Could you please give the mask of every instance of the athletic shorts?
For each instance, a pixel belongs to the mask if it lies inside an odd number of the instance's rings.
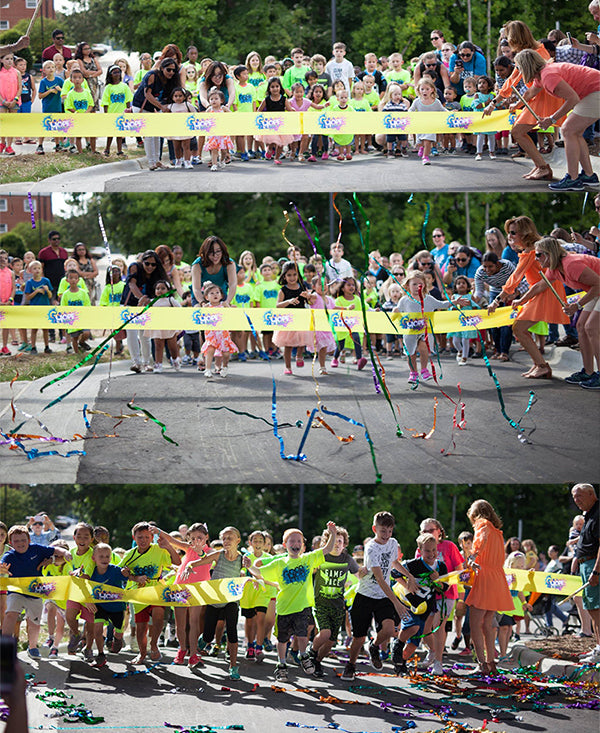
[[[350,613],[354,638],[362,638],[367,636],[373,617],[375,620],[377,629],[380,629],[384,621],[389,619],[393,620],[396,626],[399,622],[399,618],[392,602],[388,597],[376,599],[357,593],[354,600]]]
[[[583,607],[587,610],[595,610],[600,608],[600,585],[596,585],[595,587],[588,586],[582,591]],[[595,565],[595,559],[593,558],[580,564],[580,573],[583,584],[589,581]]]
[[[79,615],[82,620],[86,622],[94,623],[94,614],[80,603],[69,600],[67,600],[67,610],[75,609],[79,611]]]
[[[139,612],[135,613],[134,617],[135,623],[149,623],[151,618],[153,609],[164,608],[160,606],[150,605],[140,610]]]
[[[115,629],[120,632],[123,628],[124,620],[124,611],[109,611],[97,605],[97,610],[95,616],[95,622],[107,621],[112,623]]]
[[[317,603],[315,610],[316,623],[319,631],[330,630],[332,641],[337,638],[344,623],[346,610],[342,607],[326,604],[321,605]]]
[[[246,618],[253,618],[259,613],[266,613],[268,607],[256,607],[252,608],[241,608],[241,615]]]
[[[13,612],[19,614],[24,611],[26,617],[36,625],[40,625],[44,599],[26,596],[18,593],[12,592],[8,594],[6,608],[6,612]]]
[[[280,615],[276,616],[275,633],[278,642],[285,643],[293,636],[303,637],[307,637],[308,633],[308,628],[314,621],[311,608],[307,608],[297,613],[285,615]]]

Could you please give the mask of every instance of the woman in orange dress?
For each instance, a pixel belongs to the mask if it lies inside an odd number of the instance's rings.
[[[505,554],[501,520],[487,501],[481,499],[474,502],[466,513],[474,528],[473,553],[467,560],[467,564],[476,570],[471,590],[466,600],[470,610],[471,635],[479,665],[478,672],[485,674],[497,674],[495,662],[495,630],[493,626],[494,613],[513,610],[514,606],[503,567]]]
[[[511,133],[514,140],[534,163],[534,168],[522,176],[527,179],[538,180],[543,179],[552,180],[553,176],[551,167],[545,160],[532,139],[527,134],[537,126],[537,121],[528,109],[524,109],[519,114]],[[520,70],[516,67],[499,92],[497,97],[485,108],[483,114],[490,114],[498,105],[501,100],[510,98],[513,94],[512,87],[515,86],[528,102],[529,105],[541,119],[551,117],[560,100],[545,90],[529,97],[529,86],[525,84]],[[546,61],[551,60],[550,54],[543,45],[536,40],[528,26],[521,21],[516,20],[507,22],[504,27],[507,40],[513,55],[525,49],[535,50]],[[557,125],[561,124],[563,118],[557,121]],[[521,106],[520,101],[515,107]]]
[[[540,321],[567,324],[569,320],[555,296],[550,290],[545,290],[529,300],[518,313],[513,322],[513,331],[517,339],[533,361],[532,367],[521,375],[527,378],[538,379],[551,379],[552,371],[533,339],[529,329]],[[505,229],[510,244],[519,250],[519,263],[500,293],[487,309],[491,314],[497,307],[512,299],[514,292],[524,276],[530,288],[542,279],[540,274],[541,268],[535,253],[535,244],[541,237],[538,233],[534,223],[529,217],[521,216],[505,221]],[[564,301],[566,297],[563,284],[559,281],[555,289]]]

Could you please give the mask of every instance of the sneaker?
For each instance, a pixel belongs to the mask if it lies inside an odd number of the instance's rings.
[[[479,153],[477,153],[475,157],[475,161],[481,161],[482,159],[482,155]]]
[[[136,363],[133,363],[130,368],[130,371],[137,373],[141,373],[142,370],[140,365]]]
[[[29,353],[33,354],[37,354],[38,352],[36,347],[34,346],[32,346],[29,352]],[[0,353],[6,353],[3,349]]]
[[[67,648],[68,654],[75,654],[78,646],[82,638],[82,635],[78,633],[74,634],[71,634],[68,644]]]
[[[582,183],[584,187],[599,188],[600,186],[600,180],[595,172],[589,176],[582,171],[579,175],[578,178]]]
[[[581,656],[579,662],[586,664],[596,664],[600,662],[600,644],[593,649],[589,653],[582,657]]]
[[[468,361],[466,357],[458,357],[457,360],[458,365],[461,366],[467,365]]]
[[[50,650],[49,654],[49,658],[54,659],[58,657],[59,650],[55,647],[52,647]]]
[[[7,156],[12,156],[16,155],[15,151],[14,150],[11,146],[9,146],[5,148],[4,153]]]
[[[587,389],[591,389],[593,390],[600,389],[600,372],[596,372],[588,379],[580,383],[580,387]]]
[[[426,166],[431,164],[430,162],[430,158],[426,156],[423,156],[422,161],[422,165]]]
[[[579,177],[573,180],[568,173],[559,181],[549,184],[548,188],[553,191],[565,191],[578,190],[580,191],[584,189],[584,185]]]
[[[185,658],[187,651],[187,650],[180,648],[179,648],[175,656],[173,663],[176,665],[184,665],[185,663]]]
[[[324,152],[322,155],[321,159],[323,160],[327,160],[329,159],[329,155],[328,152]]]
[[[174,370],[176,371],[180,371],[181,367],[181,361],[179,357],[178,357],[174,359],[171,359],[171,363]]]
[[[426,369],[421,370],[420,375],[422,380],[424,381],[428,381],[432,379],[432,375],[428,369],[429,368],[424,368]]]
[[[248,153],[242,153],[240,156],[241,161],[246,162],[250,161],[249,160],[249,158]]]
[[[54,638],[52,637],[48,637],[48,639],[44,642],[43,646],[48,648],[52,648],[54,645]]]
[[[153,368],[153,372],[156,373],[162,373],[163,369],[163,365],[160,363],[155,363]]]
[[[27,652],[29,657],[33,659],[37,659],[41,658],[41,654],[39,649],[36,647],[31,647],[33,648],[28,648]]]
[[[314,669],[313,676],[317,678],[323,678],[325,675],[325,673],[322,666],[320,661],[315,657],[316,658],[313,658]]]
[[[294,665],[300,666],[301,663],[298,651],[294,651],[291,647],[287,652],[286,657],[286,663],[289,665],[296,664]]]
[[[408,668],[405,660],[403,660],[394,663],[394,672],[397,676],[401,676],[408,675]]]
[[[438,676],[443,676],[444,674],[444,670],[441,662],[436,660],[431,666],[428,671],[433,675]]]
[[[11,353],[7,346],[5,346],[0,349],[0,354],[3,355],[11,355]]]
[[[339,362],[337,358],[335,357],[333,357],[331,362],[331,366],[332,368],[336,368],[339,366]]]
[[[307,160],[309,161],[307,162],[317,162],[317,158],[313,155],[310,155]]]
[[[257,663],[259,663],[263,661],[265,655],[264,654],[263,648],[258,645],[256,645],[254,649],[254,658]]]
[[[5,143],[0,143],[0,154],[4,153],[6,147]]]
[[[52,348],[51,350],[49,346],[45,346],[44,351],[45,354],[49,354],[53,353]]]
[[[284,375],[292,375],[292,369],[288,368],[285,368],[284,371]]]
[[[355,664],[351,663],[352,662],[347,662],[345,666],[342,674],[340,679],[347,680],[354,680],[356,672]]]
[[[456,651],[457,650],[461,640],[462,636],[456,636],[451,645],[451,650]]]
[[[266,637],[263,641],[263,647],[266,652],[272,652],[274,648],[272,643],[270,639]]]
[[[91,648],[86,647],[83,651],[83,656],[85,661],[91,664],[94,660],[94,656],[93,651]]]
[[[36,147],[35,154],[42,155],[44,155],[44,150],[42,145],[41,144]]]
[[[307,653],[303,653],[299,658],[300,664],[303,670],[306,674],[311,675],[315,672],[315,665],[312,657]]]
[[[245,658],[254,660],[255,658],[255,649],[253,645],[249,645],[246,652]]]
[[[189,656],[188,664],[189,668],[194,668],[200,666],[204,666],[203,662],[198,654],[193,654]]]
[[[276,681],[281,682],[288,682],[288,669],[286,664],[279,662],[276,666],[274,672],[274,676]]]
[[[494,152],[489,152],[489,156],[490,160],[495,160],[496,158],[496,154],[495,156]]]
[[[105,666],[107,663],[106,655],[103,653],[99,653],[96,657],[95,661],[95,665],[97,668],[101,668]]]
[[[269,355],[263,350],[259,350],[258,353],[259,358],[266,361],[269,361],[270,359]]]
[[[185,169],[189,169],[193,168],[193,164],[191,160],[185,160],[184,159],[183,166]]]
[[[209,653],[209,656],[213,657],[217,657],[219,654],[221,650],[221,648],[219,644],[213,644],[213,645]]]
[[[472,656],[472,651],[470,648],[466,647],[464,647],[466,648],[459,652],[459,656]]]
[[[214,375],[213,374],[212,370],[208,369],[205,369],[204,371],[204,375],[207,380],[212,380]]]
[[[408,383],[411,384],[417,384],[418,382],[418,373],[412,370],[409,374]]]
[[[378,670],[382,669],[383,665],[380,655],[380,651],[379,647],[374,644],[369,644],[369,653],[371,662],[374,668]]]
[[[363,370],[367,363],[367,359],[364,357],[362,357],[358,359],[357,366],[358,370]]]
[[[241,679],[241,677],[238,666],[233,666],[229,668],[229,678],[232,680],[236,681]],[[243,156],[242,159],[244,159]],[[247,161],[247,156],[246,159]]]
[[[142,370],[142,372],[148,373],[152,373],[153,371],[153,366],[149,364],[143,364],[141,368]]]
[[[428,650],[426,657],[418,663],[418,667],[422,669],[427,669],[432,666],[436,662],[435,657],[431,650]]]
[[[123,646],[123,639],[119,639],[115,638],[112,643],[111,649],[112,653],[119,653]]]
[[[194,360],[193,359],[191,355],[184,355],[181,360],[181,364],[184,365],[192,365]]]
[[[565,382],[571,384],[579,384],[590,379],[593,375],[587,374],[583,368],[581,370],[572,374],[564,379]]]

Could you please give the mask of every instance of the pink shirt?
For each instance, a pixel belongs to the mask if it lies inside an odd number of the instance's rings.
[[[532,85],[536,87],[542,87],[552,94],[555,94],[556,87],[561,80],[565,81],[577,94],[582,99],[590,94],[594,92],[600,91],[600,71],[586,66],[579,66],[574,64],[573,63],[552,63],[543,68],[540,75],[541,79],[541,84],[536,80]]]
[[[295,100],[295,96],[289,99],[290,106],[297,111],[305,111],[309,109],[311,105],[311,101],[308,98],[304,97],[301,104],[302,105],[298,105]]]
[[[589,268],[595,273],[600,275],[600,259],[591,255],[579,254],[568,254],[562,258],[562,266],[564,274],[557,270],[547,270],[546,274],[549,280],[561,280],[569,287],[575,290],[582,290],[587,292],[589,286],[579,281],[581,275],[585,268]]]
[[[182,579],[183,573],[187,565],[191,562],[197,560],[201,557],[193,548],[189,548],[186,552],[178,569],[175,580],[175,584],[182,584],[195,583],[207,580],[210,580],[210,573],[211,563],[197,566],[193,568],[189,576],[185,581]],[[207,545],[204,550],[209,552],[210,548]]]
[[[12,102],[18,97],[19,85],[19,71],[14,67],[6,68],[2,66],[0,69],[0,98],[7,102]],[[17,103],[20,107],[20,96]]]

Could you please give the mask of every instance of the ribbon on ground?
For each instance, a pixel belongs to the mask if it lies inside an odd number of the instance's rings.
[[[144,605],[187,607],[238,601],[242,595],[246,582],[261,582],[249,577],[228,578],[176,585],[167,585],[160,582],[155,585],[138,588],[125,589],[81,579],[74,575],[17,578],[0,576],[0,589],[16,592],[52,600],[70,600],[81,603],[133,602]]]
[[[0,116],[0,136],[51,137],[99,136],[104,137],[127,136],[152,137],[208,135],[214,136],[224,135],[323,134],[327,135],[346,134],[426,134],[493,132],[512,129],[515,117],[507,111],[497,111],[486,117],[474,112],[372,112],[357,114],[353,111],[330,110],[326,109],[319,112],[264,112],[260,113],[240,112],[224,115],[206,113],[184,114],[156,114],[140,113],[113,114],[29,113],[19,117],[8,115]]]

